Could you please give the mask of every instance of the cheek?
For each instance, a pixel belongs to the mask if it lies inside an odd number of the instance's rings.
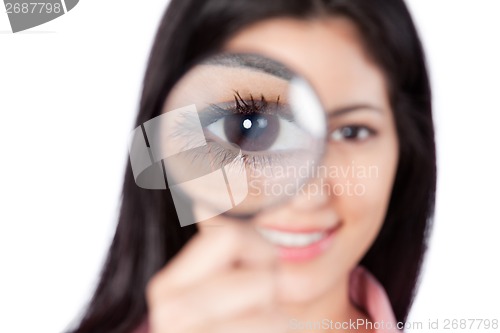
[[[339,171],[336,176],[328,179],[331,187],[335,190],[332,197],[332,204],[342,221],[350,239],[358,244],[365,244],[364,248],[368,247],[376,237],[384,221],[392,190],[397,161],[397,147],[392,144],[393,150],[386,145],[385,153],[375,149],[369,154],[359,154],[357,158],[353,156],[337,157],[333,163]]]

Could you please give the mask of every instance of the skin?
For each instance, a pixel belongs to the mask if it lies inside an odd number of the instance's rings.
[[[225,51],[256,52],[280,61],[302,74],[315,89],[328,117],[329,140],[325,156],[322,162],[324,166],[344,170],[355,167],[373,171],[369,174],[324,175],[313,180],[317,184],[329,184],[331,188],[344,189],[344,193],[328,191],[306,192],[290,201],[260,214],[252,221],[254,226],[291,231],[318,230],[336,227],[333,241],[324,252],[310,260],[295,262],[280,260],[275,247],[262,239],[251,226],[238,224],[229,219],[219,216],[198,224],[200,231],[175,259],[153,278],[148,287],[149,318],[152,332],[166,332],[170,330],[178,332],[286,332],[287,318],[312,321],[327,318],[338,322],[368,317],[353,305],[349,298],[349,276],[375,239],[383,223],[389,201],[398,161],[398,141],[384,74],[364,50],[356,27],[348,19],[336,18],[318,19],[307,21],[281,18],[260,22],[243,30],[228,41],[224,47]],[[354,125],[369,128],[371,135],[349,139],[337,136],[342,128]],[[345,192],[350,185],[364,189],[362,195],[349,195]]]

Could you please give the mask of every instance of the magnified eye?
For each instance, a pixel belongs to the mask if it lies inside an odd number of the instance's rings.
[[[290,139],[301,134],[299,128],[291,121],[276,115],[260,114],[250,114],[246,115],[230,115],[222,117],[205,128],[220,140],[228,143],[235,144],[245,151],[271,151],[284,150],[296,148],[296,141]]]
[[[295,122],[288,105],[279,102],[279,97],[275,103],[268,103],[263,96],[257,102],[251,95],[249,100],[245,100],[236,92],[235,99],[235,104],[229,105],[212,105],[211,109],[205,112],[217,114],[215,117],[208,121],[205,127],[208,136],[217,141],[237,146],[244,151],[251,152],[276,151],[290,151],[296,149],[300,149],[302,144],[308,141],[299,139],[305,135],[298,125]]]
[[[237,53],[218,53],[196,63],[173,85],[165,99],[160,115],[143,123],[134,129],[129,149],[131,166],[136,184],[143,188],[170,190],[181,226],[206,220],[225,213],[233,219],[248,220],[269,207],[283,203],[296,195],[301,186],[314,176],[314,171],[326,151],[327,145],[328,124],[325,110],[315,91],[308,81],[283,63],[259,54]]]

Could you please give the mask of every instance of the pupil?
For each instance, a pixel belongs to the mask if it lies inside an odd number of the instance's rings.
[[[237,115],[227,116],[224,122],[224,132],[230,143],[238,145],[242,150],[253,151],[260,151],[268,149],[273,145],[279,133],[279,121],[278,116],[270,115],[250,114],[252,115]]]

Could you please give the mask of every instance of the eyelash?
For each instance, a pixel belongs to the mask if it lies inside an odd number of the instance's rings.
[[[203,126],[207,126],[216,121],[226,116],[233,114],[238,115],[259,114],[273,114],[282,113],[283,106],[280,102],[280,96],[273,102],[268,102],[262,93],[259,99],[255,99],[251,93],[249,99],[244,99],[236,89],[234,92],[234,101],[217,104],[210,104],[209,110],[203,111],[200,113],[212,116],[205,121],[201,121]]]
[[[260,96],[260,100],[255,100],[252,94],[249,94],[250,97],[249,100],[245,100],[236,89],[234,92],[234,99],[235,105],[234,112],[238,114],[247,115],[245,114],[262,113],[266,113],[277,112],[280,105],[280,96],[278,96],[276,100],[272,105],[275,110],[271,112],[267,110],[270,106],[270,103],[266,99],[262,93]]]
[[[367,126],[361,125],[346,125],[348,126],[343,126],[336,129],[331,132],[330,136],[330,140],[334,142],[346,142],[359,143],[363,142],[376,135],[376,131]],[[353,133],[355,137],[352,137]]]

